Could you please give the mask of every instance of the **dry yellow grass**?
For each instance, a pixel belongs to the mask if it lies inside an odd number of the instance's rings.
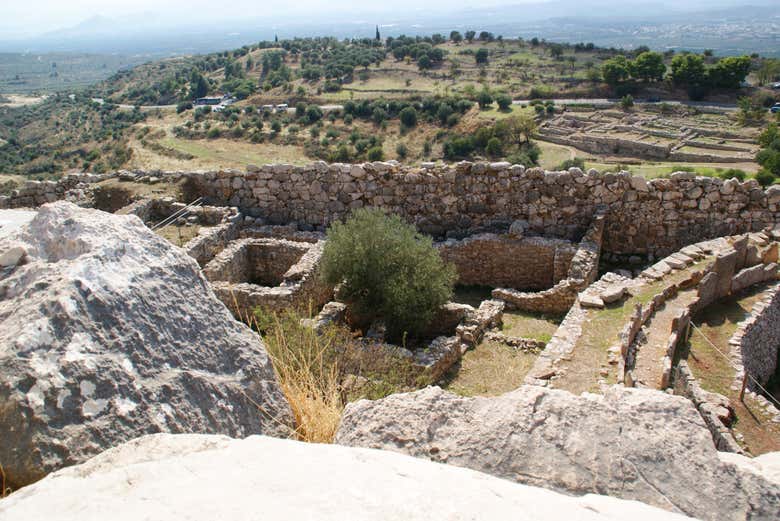
[[[296,422],[296,437],[302,441],[317,443],[331,443],[336,433],[345,404],[341,394],[339,363],[332,356],[337,336],[330,334],[319,335],[313,329],[299,325],[295,316],[276,316],[272,317],[272,324],[264,339],[281,387],[291,406]]]
[[[4,470],[1,464],[0,466],[0,498],[4,498],[8,496],[12,492],[11,488],[6,486],[6,478]]]

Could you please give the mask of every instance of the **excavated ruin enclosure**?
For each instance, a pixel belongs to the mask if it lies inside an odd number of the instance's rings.
[[[229,241],[237,238],[242,221],[242,217],[237,208],[217,206],[189,206],[170,197],[160,199],[146,198],[134,202],[120,209],[115,213],[136,215],[151,229],[160,226],[157,233],[182,248],[199,263],[202,267],[224,248]],[[179,232],[182,227],[189,229],[184,235],[189,239],[185,242],[175,240],[183,235]]]
[[[216,294],[237,317],[247,319],[258,308],[268,311],[280,311],[286,309],[319,310],[330,298],[334,289],[322,281],[318,271],[323,248],[323,242],[312,243],[263,238],[244,238],[232,242],[204,267],[203,273],[211,283]]]
[[[390,162],[359,165],[266,166],[247,173],[176,173],[173,179],[187,178],[193,196],[203,196],[225,212],[209,233],[192,240],[185,249],[201,264],[216,293],[239,318],[257,307],[275,310],[293,306],[322,312],[309,322],[316,328],[344,319],[344,304],[329,302],[333,288],[323,288],[317,270],[325,226],[356,208],[373,205],[397,214],[440,241],[435,243],[443,258],[456,266],[460,285],[481,288],[470,296],[475,306],[445,305],[427,344],[412,350],[387,345],[437,381],[470,349],[488,341],[540,354],[526,376],[526,383],[555,387],[578,393],[614,383],[668,389],[691,399],[702,414],[719,449],[740,451],[728,424],[728,398],[703,391],[684,358],[692,314],[735,292],[777,279],[777,231],[773,229],[780,215],[780,188],[761,189],[755,182],[701,178],[685,172],[649,182],[625,173],[544,172],[500,163],[406,168]],[[764,383],[777,372],[776,297],[765,298],[731,342],[736,378],[745,371]],[[504,311],[565,316],[554,334],[543,341],[504,334],[500,329]],[[181,207],[170,201],[138,204],[132,211],[150,224]],[[610,261],[609,269],[627,267],[599,275],[600,258]],[[638,265],[648,259],[653,264],[636,276]]]

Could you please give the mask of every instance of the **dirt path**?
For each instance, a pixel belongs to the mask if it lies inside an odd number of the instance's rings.
[[[634,296],[620,303],[611,305],[603,309],[587,309],[585,320],[582,325],[582,332],[570,355],[558,364],[561,374],[560,378],[551,381],[552,387],[567,390],[575,394],[586,392],[600,393],[601,384],[613,384],[617,382],[617,364],[609,364],[609,350],[618,340],[618,336],[630,317],[638,303],[644,306],[665,288],[689,278],[691,272],[701,268],[713,260],[710,256],[682,270],[676,270],[657,281],[645,284],[633,290]],[[665,333],[667,340],[671,329],[671,321]],[[659,363],[658,370],[662,370]]]
[[[712,348],[711,342],[723,353],[729,353],[729,341],[740,323],[749,316],[753,306],[762,296],[765,286],[758,286],[749,289],[744,293],[724,299],[709,306],[693,317],[693,322],[700,328],[692,334],[684,356],[693,374],[705,390],[726,396],[734,409],[737,419],[731,428],[737,440],[744,449],[754,456],[761,454],[780,450],[780,424],[774,422],[757,401],[746,395],[744,403],[739,398],[739,388],[733,388],[735,372],[730,362]]]
[[[635,366],[633,373],[637,385],[657,389],[661,389],[663,369],[663,360],[666,355],[673,320],[696,298],[696,289],[679,292],[675,299],[666,302],[664,306],[653,315],[645,330],[646,334],[645,341],[638,347]]]

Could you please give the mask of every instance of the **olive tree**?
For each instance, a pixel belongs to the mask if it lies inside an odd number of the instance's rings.
[[[330,284],[339,285],[339,295],[349,306],[350,314],[366,324],[375,319],[383,319],[391,339],[401,339],[407,334],[414,336],[423,332],[440,308],[451,296],[456,275],[453,267],[444,263],[429,238],[418,233],[415,228],[394,215],[386,215],[380,209],[364,209],[355,210],[345,222],[336,222],[329,228],[322,258],[322,272],[324,280]]]

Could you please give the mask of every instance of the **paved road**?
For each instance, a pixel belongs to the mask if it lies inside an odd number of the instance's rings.
[[[669,105],[679,105],[692,107],[722,109],[723,110],[738,110],[736,104],[671,100],[665,100],[658,102],[648,102],[641,99],[636,99],[635,103],[640,104],[657,105],[661,103],[665,103]],[[555,105],[569,105],[588,104],[598,106],[612,106],[620,103],[620,99],[594,98],[575,98],[570,99],[552,99]],[[535,100],[513,100],[513,105],[526,105]]]
[[[671,105],[679,105],[693,107],[718,109],[723,110],[737,110],[737,104],[688,101],[675,101],[647,102],[637,98],[634,103],[656,105],[661,103],[665,103]],[[570,98],[568,99],[554,99],[550,100],[556,105],[564,106],[567,105],[580,105],[587,104],[597,106],[610,107],[620,103],[620,99],[596,98]],[[175,105],[148,105],[140,106],[141,110],[157,110],[176,109]],[[343,109],[343,105],[335,104],[326,104],[319,107],[325,112]],[[535,100],[513,100],[513,105],[526,105]],[[135,105],[119,104],[119,108],[130,110],[134,109]],[[101,98],[92,98],[92,101],[102,104],[106,102]],[[296,109],[291,106],[288,110],[289,113],[295,113]]]
[[[171,105],[145,105],[139,106],[140,110],[171,109],[175,109],[177,105],[173,104]],[[115,105],[121,109],[133,110],[137,105],[120,104]],[[105,100],[102,98],[90,98],[93,102],[101,104],[101,105],[105,103]]]

